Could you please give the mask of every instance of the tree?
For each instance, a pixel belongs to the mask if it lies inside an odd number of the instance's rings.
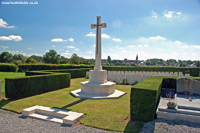
[[[111,58],[112,57],[108,56],[107,60],[109,64],[110,66],[111,64]]]
[[[60,57],[59,53],[58,55],[57,52],[54,50],[48,50],[50,51],[46,53],[43,57],[44,62],[47,63],[58,64],[58,61]]]
[[[4,53],[0,54],[0,62],[5,63],[11,63],[13,58],[13,55],[11,53],[7,52],[2,52]]]
[[[68,59],[62,56],[60,57],[58,62],[60,63],[58,64],[67,64],[68,63]]]
[[[26,57],[21,54],[14,54],[13,59],[12,63],[13,61],[16,65],[17,64],[25,63],[27,59],[27,57]]]
[[[74,53],[70,58],[70,63],[73,64],[80,64],[80,59],[76,53]]]
[[[26,63],[37,63],[37,61],[31,57],[29,57],[26,61]]]
[[[43,57],[41,56],[31,55],[33,56],[29,56],[31,57],[37,61],[38,62],[43,62]]]

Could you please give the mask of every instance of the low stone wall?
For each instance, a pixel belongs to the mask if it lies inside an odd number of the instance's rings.
[[[185,75],[181,72],[156,72],[140,71],[109,71],[107,72],[108,76],[107,74],[107,79],[108,81],[112,81],[118,83],[118,84],[126,82],[128,84],[134,84],[136,82],[140,82],[152,76],[169,76],[173,77],[180,76],[190,76],[189,74],[185,74]],[[86,78],[89,78],[89,72],[90,71],[86,72]]]

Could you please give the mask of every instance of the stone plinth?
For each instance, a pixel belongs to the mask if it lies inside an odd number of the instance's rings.
[[[90,80],[88,80],[92,83],[95,83],[100,84],[108,82],[107,81],[107,71],[105,70],[96,71],[94,70],[90,70],[89,75]]]
[[[85,82],[81,82],[81,91],[84,93],[98,95],[108,95],[114,93],[115,89],[115,83],[113,82],[108,82],[100,84],[101,83],[95,83],[87,81]]]

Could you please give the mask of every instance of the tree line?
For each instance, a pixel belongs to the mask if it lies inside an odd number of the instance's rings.
[[[81,57],[79,57],[75,52],[69,59],[59,54],[54,50],[49,50],[49,51],[44,54],[46,55],[41,56],[33,55],[29,57],[27,57],[21,54],[14,54],[7,52],[2,52],[0,55],[0,62],[3,63],[13,63],[19,65],[17,64],[30,63],[41,63],[58,64],[81,64],[92,65],[94,64],[94,60],[92,59],[85,59]]]

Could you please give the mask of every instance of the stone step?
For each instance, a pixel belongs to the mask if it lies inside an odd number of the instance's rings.
[[[192,106],[188,107],[190,106],[185,106],[179,105],[178,108],[181,109],[193,110],[200,111],[200,108],[196,107],[190,107]]]
[[[159,108],[158,111],[165,112],[174,113],[181,114],[185,114],[197,116],[200,116],[200,111],[192,110],[182,109],[178,108],[177,110],[173,109],[165,109]]]
[[[200,116],[196,115],[192,115],[180,113],[172,112],[159,111],[155,114],[157,114],[157,118],[161,119],[174,120],[188,121],[191,122],[200,123]]]
[[[53,108],[46,107],[35,105],[37,106],[35,106],[28,108],[22,110],[22,114],[23,116],[27,116],[36,118],[40,119],[47,120],[59,123],[68,124],[72,125],[73,124],[79,121],[84,115],[83,113],[79,113],[70,111],[64,110]]]

